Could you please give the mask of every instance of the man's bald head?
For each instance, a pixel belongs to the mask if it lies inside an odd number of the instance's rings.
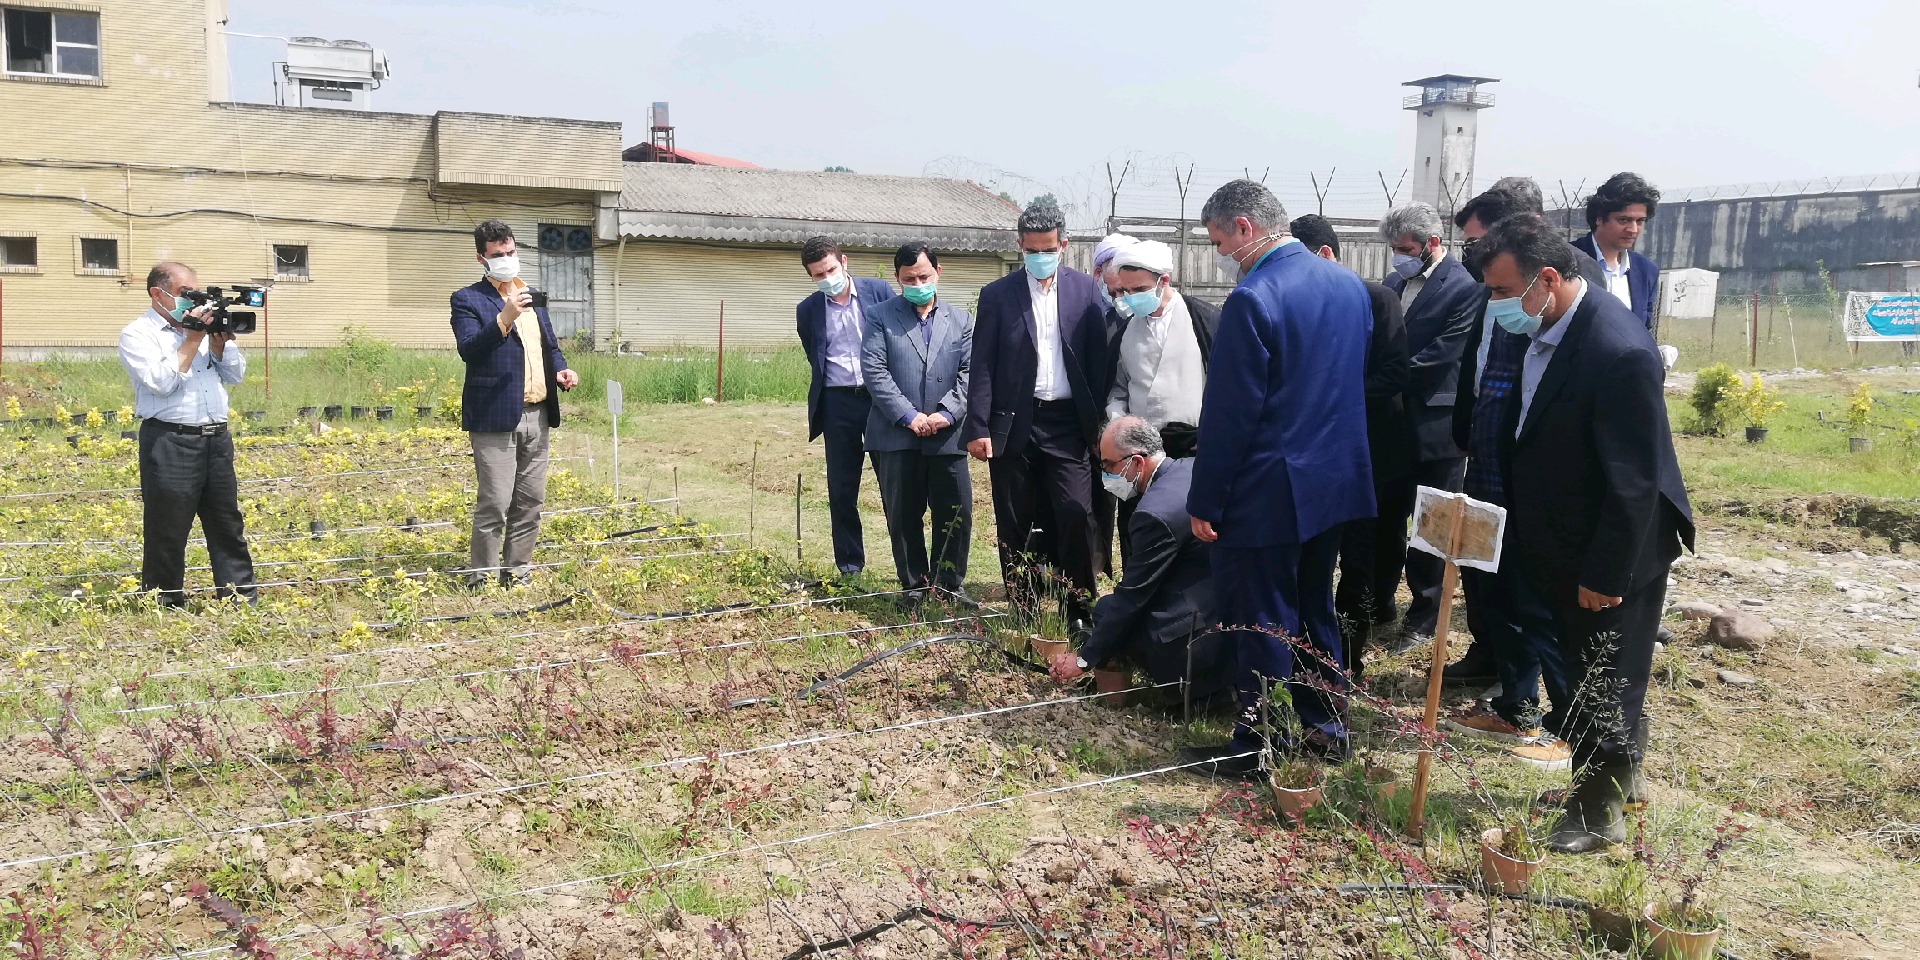
[[[152,267],[147,276],[147,287],[150,291],[157,290],[170,294],[177,293],[183,283],[190,287],[198,280],[194,270],[183,263],[172,261],[162,261]]]

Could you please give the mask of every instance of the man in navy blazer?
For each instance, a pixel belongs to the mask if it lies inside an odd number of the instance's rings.
[[[469,434],[478,480],[470,540],[469,587],[482,587],[495,572],[503,583],[523,582],[527,577],[539,526],[549,462],[549,429],[560,424],[559,392],[577,387],[579,376],[566,365],[545,307],[535,305],[531,291],[521,279],[516,243],[510,227],[499,219],[488,219],[474,229],[476,258],[487,270],[482,280],[454,292],[450,300],[452,333],[466,368],[462,396],[462,426]]]
[[[1017,226],[1024,266],[980,290],[967,411],[962,436],[971,455],[989,464],[1003,577],[1011,600],[1030,611],[1045,594],[1062,594],[1062,613],[1069,624],[1087,624],[1095,590],[1096,527],[1092,512],[1092,459],[1105,400],[1107,328],[1104,317],[1109,301],[1096,279],[1061,264],[1068,238],[1064,214],[1045,197],[1022,212]],[[1036,522],[1046,516],[1053,529]]]
[[[800,253],[803,264],[818,290],[801,301],[796,308],[796,328],[811,369],[808,403],[808,441],[825,436],[824,446],[832,541],[836,568],[846,576],[860,572],[865,566],[864,538],[858,499],[865,455],[864,438],[872,399],[860,365],[864,314],[894,295],[884,279],[852,278],[844,254],[832,239],[820,236],[807,240]]]
[[[1572,243],[1599,262],[1608,281],[1605,289],[1630,309],[1650,331],[1653,324],[1653,305],[1657,295],[1659,267],[1651,259],[1633,250],[1647,223],[1657,212],[1660,192],[1637,174],[1624,172],[1611,176],[1586,202],[1586,216],[1591,232]]]
[[[873,457],[899,580],[903,588],[918,593],[933,585],[957,594],[962,590],[971,546],[972,488],[959,428],[965,416],[974,324],[967,312],[938,298],[938,254],[925,241],[903,244],[895,254],[893,264],[904,295],[878,303],[866,318],[860,361],[873,400],[866,429],[866,447]],[[931,511],[931,554],[924,525]]]
[[[1432,637],[1437,626],[1443,562],[1429,553],[1405,549],[1404,532],[1412,517],[1418,485],[1460,492],[1465,474],[1465,455],[1453,442],[1451,423],[1463,348],[1471,328],[1456,321],[1473,307],[1481,288],[1458,259],[1447,253],[1440,214],[1429,204],[1417,202],[1393,209],[1380,221],[1379,232],[1397,254],[1413,258],[1412,264],[1385,277],[1384,286],[1400,299],[1406,328],[1410,378],[1406,405],[1415,430],[1414,468],[1392,484],[1379,508],[1380,523],[1401,530],[1402,546],[1381,556],[1372,586],[1377,622],[1392,621],[1403,565],[1411,598],[1397,646],[1401,650]]]
[[[1498,222],[1480,242],[1491,309],[1503,330],[1527,340],[1513,388],[1518,401],[1504,406],[1499,424],[1466,423],[1470,435],[1489,430],[1498,438],[1508,516],[1501,567],[1508,571],[1510,614],[1522,636],[1552,638],[1535,651],[1553,708],[1541,724],[1571,745],[1575,782],[1547,847],[1561,853],[1581,853],[1626,841],[1623,806],[1638,777],[1645,744],[1638,736],[1670,564],[1694,538],[1690,507],[1675,455],[1663,392],[1664,367],[1645,329],[1623,304],[1578,276],[1575,257],[1544,216],[1522,213]],[[1538,709],[1537,687],[1520,671],[1503,670],[1502,682],[1528,688],[1504,693]]]
[[[1224,303],[1205,390],[1188,505],[1196,537],[1215,544],[1212,555],[1219,620],[1234,632],[1239,658],[1237,685],[1245,708],[1256,709],[1275,683],[1284,681],[1299,723],[1299,743],[1283,735],[1280,746],[1340,757],[1346,753],[1341,637],[1333,600],[1333,575],[1343,524],[1374,514],[1364,385],[1372,326],[1371,301],[1361,278],[1341,265],[1315,256],[1289,234],[1284,207],[1264,185],[1238,179],[1219,188],[1204,205],[1201,219],[1220,256],[1242,279]],[[1247,777],[1261,769],[1262,732],[1243,720],[1226,746],[1188,751],[1201,772]],[[1299,682],[1299,673],[1312,673],[1314,683]],[[1296,645],[1305,663],[1295,668]]]

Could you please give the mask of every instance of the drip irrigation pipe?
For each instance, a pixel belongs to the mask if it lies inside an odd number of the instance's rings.
[[[963,919],[934,909],[921,903],[900,911],[892,917],[870,927],[836,939],[811,943],[786,955],[782,960],[804,960],[822,955],[826,952],[848,948],[876,937],[892,929],[918,918],[933,919],[950,925],[980,929],[1000,929],[1018,926],[1016,921],[1004,918],[988,921]]]
[[[1047,673],[1047,668],[1020,657],[995,641],[983,636],[966,634],[945,634],[930,637],[920,638],[866,658],[839,674],[816,682],[794,694],[795,699],[805,700],[824,690],[845,682],[861,672],[891,658],[925,647],[943,643],[966,643],[983,644],[994,647],[1010,662],[1019,667],[1041,673]],[[779,695],[735,700],[728,705],[732,710],[747,706],[776,703],[780,700]]]

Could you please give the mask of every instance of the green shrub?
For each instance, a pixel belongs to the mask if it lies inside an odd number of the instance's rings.
[[[1708,436],[1724,436],[1741,405],[1744,384],[1738,375],[1728,364],[1720,363],[1703,368],[1697,374],[1690,401],[1695,413],[1693,431]]]

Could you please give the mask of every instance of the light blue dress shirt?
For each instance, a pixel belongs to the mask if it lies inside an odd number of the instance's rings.
[[[1572,319],[1588,291],[1588,282],[1581,280],[1581,288],[1558,322],[1531,335],[1532,342],[1524,356],[1521,373],[1521,405],[1516,431],[1516,437],[1524,427],[1535,392],[1554,353],[1564,337]]]
[[[135,413],[140,417],[187,425],[228,422],[229,402],[225,386],[242,382],[247,364],[236,342],[227,343],[219,360],[212,357],[208,341],[202,340],[197,357],[186,374],[178,370],[178,352],[186,337],[186,332],[173,327],[161,313],[151,309],[123,329],[119,341],[119,357],[131,380],[135,395]]]
[[[825,367],[828,387],[854,387],[863,385],[860,361],[862,336],[861,323],[861,308],[858,287],[849,277],[849,298],[846,304],[839,304],[831,296],[825,299]]]

